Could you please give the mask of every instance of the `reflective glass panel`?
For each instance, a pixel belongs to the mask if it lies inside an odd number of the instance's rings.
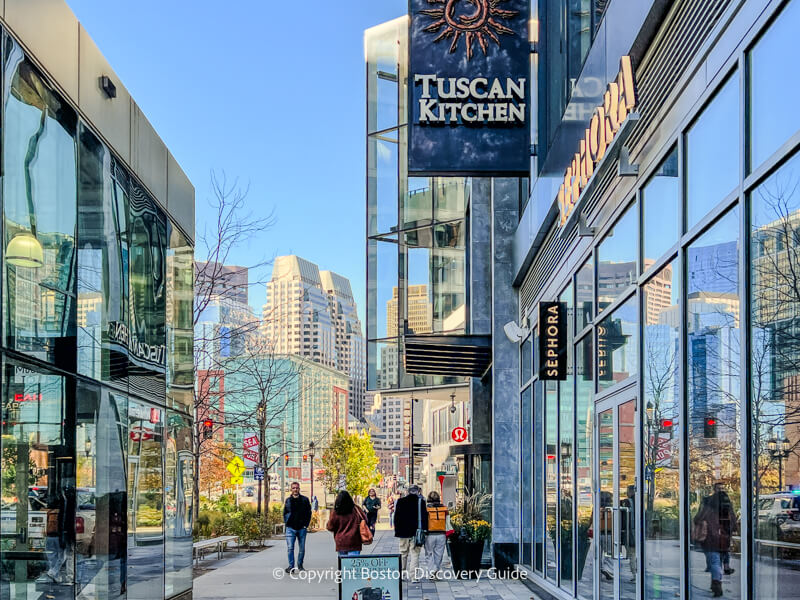
[[[56,364],[71,371],[75,371],[75,278],[74,274],[77,174],[77,114],[47,84],[33,64],[27,60],[19,46],[6,35],[3,146],[3,185],[5,266],[4,301],[6,346]]]
[[[124,598],[127,535],[126,506],[126,475],[127,429],[126,402],[124,397],[90,384],[80,383],[78,387],[77,402],[76,456],[77,468],[76,531],[76,580],[79,600],[92,600],[96,598]]]
[[[464,220],[434,226],[434,245],[432,255],[430,276],[433,290],[432,331],[453,334],[464,334],[467,325],[466,286],[466,228]]]
[[[399,189],[398,174],[398,134],[397,129],[383,134],[370,136],[367,141],[368,153],[368,175],[367,179],[368,209],[368,233],[372,235],[392,232],[397,230]]]
[[[558,457],[558,397],[557,382],[545,382],[545,495],[546,506],[545,520],[546,528],[545,551],[545,574],[547,579],[557,583],[558,556],[556,550],[559,530],[558,513]]]
[[[466,203],[467,195],[466,180],[462,178],[434,178],[434,219],[439,222],[460,219],[464,217],[466,210]]]
[[[591,334],[586,336],[576,346],[575,352],[576,360],[576,412],[575,459],[577,514],[576,570],[577,590],[578,597],[585,600],[593,598],[593,581],[592,539],[594,496],[593,467],[594,422],[593,375],[594,356]]]
[[[739,369],[740,355],[740,306],[738,293],[739,277],[739,212],[734,209],[721,218],[714,226],[689,246],[687,252],[687,286],[685,290],[688,314],[687,333],[687,364],[689,478],[689,515],[694,543],[690,553],[690,583],[693,597],[706,597],[711,581],[721,581],[724,598],[739,598],[741,593],[740,580],[741,566],[739,546],[733,538],[739,532],[738,519],[741,503],[740,469],[741,423]],[[724,573],[732,568],[736,572]]]
[[[574,441],[574,427],[573,418],[575,413],[574,398],[574,378],[575,368],[574,361],[573,332],[574,326],[571,320],[573,308],[573,286],[570,284],[559,297],[559,302],[564,304],[567,314],[567,378],[559,383],[559,434],[558,455],[560,479],[559,515],[560,523],[559,539],[560,557],[560,586],[572,594],[574,576],[574,564],[573,560],[574,542],[573,520],[574,516]]]
[[[370,239],[368,243],[368,339],[375,339],[397,336],[399,331],[399,315],[398,311],[399,303],[398,276],[398,246],[396,240],[376,240]]]
[[[644,493],[644,545],[645,598],[658,599],[679,596],[681,577],[679,503],[681,447],[679,371],[679,310],[678,299],[680,270],[676,260],[658,272],[643,288],[644,318],[644,360],[643,365],[645,418],[643,435]]]
[[[169,248],[167,254],[167,282],[166,305],[168,364],[167,375],[167,400],[169,405],[191,413],[193,402],[194,377],[193,334],[193,270],[194,251],[187,237],[176,227],[170,223],[169,232]]]
[[[598,248],[597,290],[598,310],[601,311],[615,300],[629,287],[636,281],[637,273],[638,228],[638,216],[636,203],[630,207],[608,232]]]
[[[2,539],[0,543],[0,581],[6,598],[37,600],[46,596],[72,597],[74,592],[76,539],[85,540],[85,533],[79,533],[76,527],[75,428],[74,383],[61,376],[19,362],[7,361],[4,366],[2,409],[2,468],[0,472],[0,510]]]
[[[521,393],[521,425],[520,438],[522,442],[521,481],[521,493],[522,497],[521,510],[522,536],[522,564],[532,566],[532,519],[533,515],[532,496],[532,469],[533,449],[532,444],[533,440],[532,409],[532,388],[528,387]]]
[[[687,226],[690,230],[699,221],[714,207],[735,189],[739,181],[739,79],[737,71],[722,87],[706,107],[686,135],[686,182]]]
[[[800,592],[787,589],[787,582],[794,579],[797,550],[794,545],[800,543],[800,431],[797,424],[800,413],[800,324],[797,317],[800,309],[800,190],[800,155],[795,155],[752,193],[750,245],[751,257],[751,368],[754,498],[752,527],[755,535],[755,572],[757,599],[796,598]]]
[[[607,318],[603,319],[597,327],[597,357],[598,390],[602,391],[638,373],[638,304],[636,294],[618,308]]]
[[[800,129],[800,115],[793,100],[800,95],[800,64],[793,60],[786,60],[786,56],[793,56],[796,45],[797,26],[800,21],[800,0],[790,1],[748,55],[750,82],[749,80],[750,117],[749,122],[750,162],[752,170],[756,168]]]
[[[576,331],[580,331],[590,323],[593,317],[593,300],[594,280],[593,261],[591,256],[576,273]]]
[[[404,234],[406,245],[405,249],[406,271],[406,308],[405,317],[409,332],[415,334],[424,334],[433,332],[433,317],[431,257],[432,253],[432,228],[425,228],[410,231]]]
[[[165,452],[165,585],[165,597],[170,597],[190,589],[192,585],[192,527],[193,469],[192,424],[187,416],[169,411],[166,424],[167,436]]]
[[[521,382],[523,385],[531,379],[532,375],[532,337],[530,336],[521,344],[521,356],[520,360],[521,364]]]
[[[164,588],[164,507],[163,444],[164,410],[137,401],[129,400],[128,423],[128,519],[127,598],[131,600],[152,600],[163,596]]]
[[[545,488],[544,484],[545,474],[544,437],[544,383],[538,380],[533,383],[534,393],[534,415],[533,424],[534,482],[533,486],[534,500],[533,512],[534,526],[534,570],[541,575],[544,575],[545,531],[545,504],[544,500]]]
[[[678,175],[678,160],[677,149],[674,149],[663,162],[642,190],[643,229],[643,254],[644,260],[641,271],[645,271],[679,240],[680,233],[680,191]]]
[[[400,359],[398,341],[397,339],[378,342],[369,342],[368,347],[368,384],[370,389],[388,389],[398,387],[399,382],[400,366],[399,361]]]
[[[367,125],[369,133],[383,130],[398,125],[398,91],[400,44],[402,38],[406,37],[405,31],[397,22],[391,21],[369,29],[365,33],[365,50],[367,61],[368,102],[367,107],[368,121]]]
[[[80,174],[78,196],[78,291],[77,308],[78,373],[127,389],[130,320],[129,315],[129,249],[128,245],[129,181],[127,175],[106,148],[83,124],[80,131]]]

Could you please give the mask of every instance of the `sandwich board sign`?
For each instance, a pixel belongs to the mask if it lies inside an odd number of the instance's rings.
[[[339,557],[339,573],[341,574],[339,588],[339,600],[402,600],[401,559],[400,554],[375,554],[346,557]]]

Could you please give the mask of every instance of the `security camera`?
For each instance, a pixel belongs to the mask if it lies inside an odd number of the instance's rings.
[[[521,327],[514,321],[512,321],[505,324],[503,328],[506,336],[512,343],[518,343],[528,335],[528,330]]]

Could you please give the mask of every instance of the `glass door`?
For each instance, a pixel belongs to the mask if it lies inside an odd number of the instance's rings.
[[[596,472],[598,485],[595,499],[596,513],[597,550],[598,554],[596,579],[598,587],[597,598],[635,600],[638,588],[636,514],[637,400],[630,392],[598,403],[596,428],[597,434]]]

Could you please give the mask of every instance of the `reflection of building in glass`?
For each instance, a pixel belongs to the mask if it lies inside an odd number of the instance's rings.
[[[419,334],[429,333],[433,332],[432,321],[433,306],[428,295],[428,286],[424,284],[418,285],[409,285],[407,291],[407,319],[409,331]],[[392,297],[387,303],[387,337],[392,338],[397,337],[398,333],[398,288],[394,287],[392,291]]]

